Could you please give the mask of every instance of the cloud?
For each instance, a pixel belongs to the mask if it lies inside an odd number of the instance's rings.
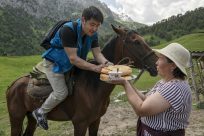
[[[150,25],[159,21],[163,19],[166,19],[172,15],[183,14],[187,11],[192,10],[199,7],[204,7],[204,0],[100,0],[106,3],[110,9],[117,13],[125,13],[131,17],[134,20],[138,22]]]
[[[108,6],[109,8],[109,6],[115,8],[122,8],[122,7],[121,3],[116,2],[116,0],[99,0],[107,4]]]

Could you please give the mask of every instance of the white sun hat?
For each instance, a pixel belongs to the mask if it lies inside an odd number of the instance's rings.
[[[163,55],[167,57],[174,62],[179,69],[186,75],[187,75],[186,68],[190,66],[190,52],[188,50],[178,43],[172,43],[170,44],[165,47],[161,49],[153,49],[155,52]]]

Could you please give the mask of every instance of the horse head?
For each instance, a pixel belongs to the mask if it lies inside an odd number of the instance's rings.
[[[102,51],[102,52],[107,59],[115,64],[117,64],[120,60],[124,58],[128,58],[133,62],[133,66],[136,68],[146,70],[150,73],[151,76],[156,76],[157,74],[156,65],[157,57],[150,47],[149,46],[144,40],[144,38],[139,35],[136,31],[132,30],[128,30],[120,28],[116,28],[116,27],[112,25],[113,30],[116,32],[117,36],[111,39]]]

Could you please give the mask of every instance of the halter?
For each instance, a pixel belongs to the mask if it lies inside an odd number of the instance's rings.
[[[134,61],[130,60],[132,59],[128,57],[124,57],[124,52],[125,46],[128,51],[130,53],[136,58],[139,60],[143,68],[142,67],[142,71],[144,71],[144,69],[150,69],[150,68],[146,63],[145,65],[145,60],[150,57],[150,56],[154,54],[154,52],[152,50],[148,53],[141,59],[137,57],[133,51],[126,47],[125,45],[127,34],[125,34],[122,38],[122,44],[123,42],[122,47],[122,52],[121,50],[122,55],[121,53],[122,59],[116,64],[118,64],[125,60],[126,59],[128,59],[128,63],[126,65],[128,64],[132,66],[130,67],[134,67],[134,66],[130,64],[134,63]]]
[[[134,55],[135,53],[131,51],[130,49],[126,47],[128,51],[129,52],[131,53],[132,52],[132,55],[137,58],[140,62],[142,66],[142,68],[136,78],[137,79],[134,79],[133,83],[137,83],[136,82],[141,76],[144,72],[146,68],[148,71],[148,69],[152,69],[146,64],[145,65],[145,60],[153,54],[155,53],[151,50],[149,53],[148,53],[141,59]],[[121,62],[125,61],[123,60],[128,60],[128,63],[124,64],[132,67],[136,67],[133,65],[131,65],[135,62],[133,61],[132,61],[130,57],[124,57],[125,42],[126,40],[127,35],[126,33],[124,37],[122,37],[122,52],[121,50],[122,55],[121,53],[122,59],[116,64],[121,64]]]

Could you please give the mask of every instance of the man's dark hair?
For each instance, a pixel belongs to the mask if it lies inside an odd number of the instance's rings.
[[[102,25],[103,21],[103,15],[101,11],[97,8],[93,6],[91,6],[85,9],[84,10],[82,14],[82,17],[86,18],[84,19],[87,20],[93,19],[101,23]]]
[[[180,78],[180,79],[184,80],[186,76],[177,66],[173,71],[173,74],[175,78]],[[167,57],[165,58],[167,58],[167,62],[170,63],[174,63],[172,60]]]

